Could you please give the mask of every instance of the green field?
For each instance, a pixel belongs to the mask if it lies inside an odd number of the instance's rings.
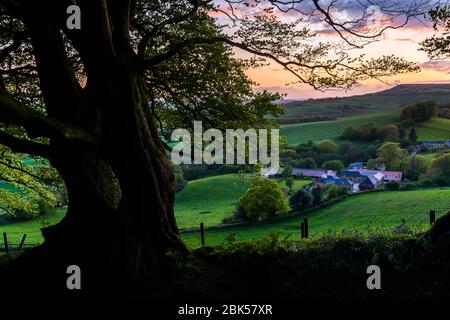
[[[0,233],[6,232],[8,236],[8,241],[13,245],[18,245],[20,242],[23,235],[27,233],[26,244],[38,244],[42,242],[43,238],[40,229],[46,226],[53,225],[60,221],[65,215],[66,209],[58,209],[52,213],[35,219],[24,221],[19,222],[15,222],[6,215],[0,216]]]
[[[397,123],[399,115],[399,109],[393,109],[389,111],[367,113],[362,115],[343,117],[333,121],[329,121],[308,123],[300,123],[281,126],[280,134],[286,138],[289,144],[293,145],[303,143],[310,141],[320,141],[325,139],[338,140],[345,128],[352,126],[357,127],[364,123],[372,122],[378,125],[384,125]],[[450,139],[450,120],[442,118],[435,118],[424,123],[416,128],[419,141],[437,141]]]
[[[357,195],[331,206],[309,213],[310,232],[312,236],[324,234],[330,231],[355,230],[367,230],[369,224],[382,228],[392,228],[401,224],[403,219],[408,226],[427,227],[429,209],[435,209],[438,217],[450,210],[450,188],[438,188],[409,191],[400,191],[382,192]],[[299,227],[302,217],[296,217],[274,223],[247,227],[238,227],[214,231],[206,231],[206,242],[210,245],[221,244],[225,242],[225,237],[234,232],[237,241],[249,240],[263,237],[272,232],[277,232],[282,237],[289,236],[293,239],[299,239]],[[197,233],[183,235],[186,242],[193,247],[199,246],[199,237]]]
[[[221,223],[223,218],[231,214],[239,200],[240,196],[243,194],[250,184],[251,177],[247,174],[243,180],[238,175],[230,174],[231,175],[216,176],[192,181],[180,192],[176,194],[175,212],[178,224],[180,228],[185,228],[198,227],[201,221],[207,226],[213,226]],[[42,237],[39,230],[45,225],[51,225],[56,223],[61,220],[66,210],[62,209],[50,215],[33,220],[16,222],[5,215],[0,216],[0,232],[7,232],[12,244],[19,243],[23,234],[27,233],[27,244],[36,244],[42,242]],[[310,183],[310,181],[302,180],[295,180],[294,189],[297,190]],[[283,188],[287,188],[285,181],[280,179],[277,183]]]
[[[238,175],[230,174],[231,175],[216,176],[190,181],[186,187],[176,195],[175,211],[178,224],[181,228],[198,227],[201,221],[207,226],[219,224],[225,216],[230,215],[235,207],[240,197],[246,190],[250,184],[250,177],[246,176],[244,180],[240,179]]]
[[[296,144],[305,143],[309,141],[320,141],[326,139],[336,140],[340,137],[345,128],[352,126],[357,127],[364,123],[371,122],[375,123],[379,125],[384,125],[396,122],[400,113],[400,109],[394,109],[390,111],[380,112],[376,112],[355,116],[344,117],[334,121],[330,121],[294,124],[282,126],[280,134],[286,138],[289,144]]]
[[[392,228],[401,224],[403,220],[410,226],[426,226],[428,219],[427,211],[434,208],[439,216],[450,210],[450,188],[438,188],[409,191],[400,191],[382,192],[357,195],[329,207],[308,213],[310,224],[310,232],[311,236],[323,234],[329,231],[356,230],[366,230],[369,224],[382,228]],[[207,178],[191,182],[184,190],[177,195],[176,206],[176,214],[179,227],[197,227],[201,221],[208,226],[220,223],[223,216],[229,214],[237,202],[242,190],[236,175],[226,175],[226,176]],[[236,227],[218,231],[208,231],[206,237],[207,243],[211,245],[223,243],[226,236],[231,233],[235,233],[238,241],[248,240],[263,237],[272,232],[277,232],[283,237],[289,236],[293,239],[299,239],[299,225],[301,216],[273,223],[248,227]],[[23,234],[27,232],[27,239],[26,244],[38,244],[43,240],[39,230],[44,226],[54,224],[63,218],[65,210],[60,208],[53,214],[33,220],[15,223],[5,216],[0,216],[0,232],[7,232],[10,243],[17,246]],[[188,244],[194,247],[199,245],[198,233],[182,235]],[[302,187],[309,181],[296,181],[296,188]],[[283,187],[284,181],[279,182]]]
[[[450,86],[447,84],[406,84],[393,87],[387,90],[375,93],[338,98],[330,98],[299,101],[288,101],[284,104],[286,111],[282,118],[291,118],[301,116],[323,115],[330,116],[355,115],[361,113],[382,112],[388,109],[390,110],[397,109],[398,111],[403,107],[415,103],[429,101],[435,101],[439,103],[447,103],[450,99]]]
[[[281,134],[287,138],[289,144],[296,144],[308,142],[309,140],[318,141],[325,139],[337,139],[346,127],[353,126],[355,127],[367,122],[373,122],[379,125],[391,124],[397,122],[402,108],[411,104],[426,101],[435,101],[439,103],[446,103],[450,101],[450,85],[439,84],[415,85],[400,85],[384,91],[376,93],[342,98],[333,98],[288,102],[284,105],[286,112],[281,118],[290,119],[306,116],[329,116],[339,118],[334,121],[290,124],[282,127]],[[441,140],[450,138],[450,120],[441,118],[431,120],[418,128],[419,140]]]
[[[435,118],[426,122],[422,124],[416,128],[419,141],[440,141],[450,139],[450,119],[439,118]]]
[[[190,181],[186,187],[176,195],[175,209],[175,213],[179,227],[184,228],[198,227],[201,222],[208,226],[213,226],[221,223],[224,217],[231,215],[241,196],[245,192],[249,186],[252,178],[247,174],[243,181],[238,175],[232,174],[228,175],[216,176]],[[294,189],[297,190],[310,183],[310,181],[295,180]],[[279,186],[286,189],[285,180],[279,180]]]
[[[302,189],[305,186],[311,183],[311,181],[309,180],[299,180],[295,179],[294,181],[293,190],[294,191]],[[278,182],[278,186],[279,184],[280,188],[288,189],[288,187],[286,185],[286,180],[284,179],[279,179]]]

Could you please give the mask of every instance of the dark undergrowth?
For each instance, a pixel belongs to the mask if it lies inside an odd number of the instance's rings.
[[[433,243],[415,235],[382,234],[365,237],[358,234],[345,234],[321,238],[316,240],[296,242],[278,239],[277,235],[272,235],[262,240],[216,247],[207,247],[196,250],[193,256],[188,258],[176,257],[176,276],[172,286],[167,292],[167,296],[174,298],[195,300],[252,299],[296,300],[305,299],[350,300],[350,299],[371,300],[450,299],[450,234]],[[374,264],[381,268],[381,290],[368,290],[366,283],[368,276],[367,267]]]
[[[146,299],[169,300],[184,302],[233,300],[231,301],[316,300],[349,300],[380,301],[428,299],[450,300],[450,233],[432,242],[414,234],[374,233],[367,235],[346,232],[309,240],[297,241],[282,239],[273,234],[263,239],[249,242],[236,243],[231,241],[229,245],[196,249],[191,256],[183,256],[174,252],[168,254],[170,268],[166,268],[167,273],[159,278],[161,282],[156,291],[154,281],[143,284],[139,291],[132,290],[122,295]],[[368,290],[366,284],[368,276],[367,267],[374,264],[381,268],[381,290]],[[0,256],[0,266],[12,261],[12,257]],[[41,289],[48,281],[40,277],[42,281]],[[85,295],[86,290],[76,294]],[[87,295],[99,296],[95,292]],[[20,278],[27,274],[22,272]],[[63,290],[63,294],[69,293]]]

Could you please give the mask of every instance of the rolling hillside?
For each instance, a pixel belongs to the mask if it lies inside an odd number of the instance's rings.
[[[414,103],[433,100],[439,103],[445,103],[450,101],[450,84],[407,84],[397,86],[387,90],[375,93],[342,98],[331,98],[300,101],[291,101],[284,104],[287,111],[283,118],[288,118],[302,116],[324,115],[333,116],[345,116],[371,112],[384,112],[393,109],[398,109],[403,106]]]
[[[211,177],[190,181],[186,187],[176,195],[175,208],[175,214],[179,228],[185,228],[198,227],[201,222],[208,226],[213,226],[221,223],[224,217],[231,215],[240,198],[250,185],[251,181],[251,177],[247,174],[245,180],[241,180],[238,175],[232,174]],[[296,180],[293,188],[297,190],[310,183],[309,181]],[[281,188],[287,188],[284,180],[280,180],[279,184]]]
[[[402,108],[406,105],[423,101],[434,100],[441,103],[446,103],[450,101],[450,85],[446,84],[438,85],[432,84],[428,85],[401,85],[385,91],[364,95],[342,98],[321,99],[304,101],[292,101],[284,104],[287,111],[283,119],[295,118],[305,116],[328,116],[337,117],[337,120],[318,122],[288,124],[281,127],[280,133],[287,138],[289,144],[296,144],[308,142],[309,140],[318,141],[325,139],[338,139],[346,127],[353,126],[358,126],[366,122],[373,122],[379,125],[395,123],[399,116]],[[450,139],[450,119],[437,118],[427,122],[418,127],[419,140],[441,140]]]
[[[382,192],[357,195],[329,207],[308,213],[310,221],[310,232],[312,236],[326,233],[330,231],[337,232],[344,230],[367,230],[368,225],[372,224],[374,228],[389,229],[399,225],[404,221],[408,226],[414,226],[427,227],[428,219],[427,212],[431,209],[436,210],[438,217],[450,210],[450,188],[439,188],[408,191]],[[184,190],[177,194],[175,210],[179,227],[183,228],[198,227],[201,221],[208,227],[220,223],[223,217],[230,214],[248,182],[241,183],[236,175],[226,175],[192,181]],[[278,232],[282,238],[287,236],[297,240],[299,236],[299,225],[301,217],[296,217],[285,220],[261,225],[245,227],[236,227],[223,230],[207,231],[207,243],[211,245],[223,243],[226,236],[231,233],[235,233],[236,239],[240,241],[263,237],[272,232]],[[38,244],[43,240],[39,230],[44,226],[54,224],[63,218],[66,210],[60,209],[49,215],[33,220],[14,223],[6,216],[0,216],[0,232],[7,232],[10,243],[17,245],[23,234],[27,233],[27,244]],[[199,246],[199,237],[197,233],[182,235],[188,244],[194,247]],[[308,181],[297,181],[296,185],[297,189],[308,183]],[[284,182],[280,182],[280,186],[284,187]]]
[[[426,228],[428,227],[428,213],[430,209],[436,210],[438,217],[450,210],[450,188],[440,188],[438,189],[428,189],[409,191],[385,192],[373,193],[358,195],[347,199],[332,206],[315,211],[308,214],[311,236],[324,234],[330,231],[337,232],[344,230],[367,230],[371,223],[373,228],[392,229],[403,222],[412,227],[416,226]],[[206,242],[210,245],[221,244],[225,242],[225,237],[231,233],[235,233],[236,240],[241,241],[254,239],[263,237],[273,232],[277,232],[282,238],[288,236],[292,239],[299,239],[299,227],[302,216],[274,223],[247,227],[238,227],[222,230],[206,231]],[[197,233],[183,235],[184,240],[194,247],[199,246],[199,237]]]
[[[380,125],[386,125],[395,122],[400,113],[400,109],[394,109],[386,112],[374,112],[367,114],[354,116],[344,117],[334,121],[315,122],[309,123],[304,123],[285,125],[281,127],[280,134],[286,138],[289,144],[296,144],[305,143],[311,140],[314,141],[318,141],[326,139],[330,139],[334,140],[339,138],[346,127],[352,126],[356,127],[367,122],[373,122]]]
[[[238,175],[232,174],[228,175],[216,176],[190,181],[186,187],[176,195],[175,210],[178,226],[181,228],[187,228],[198,227],[201,221],[207,226],[213,226],[221,223],[223,218],[232,213],[242,194],[246,191],[249,186],[252,178],[248,175],[242,181]],[[27,233],[27,244],[39,244],[43,239],[39,230],[44,226],[52,225],[58,222],[64,217],[65,209],[58,209],[53,213],[33,220],[17,222],[5,215],[0,217],[0,232],[7,232],[10,240],[13,244],[19,243],[23,234]],[[297,190],[310,183],[310,181],[302,180],[295,180],[294,189]],[[278,183],[281,188],[288,188],[285,184],[285,180],[279,180]]]
[[[178,224],[180,228],[198,227],[201,221],[208,225],[215,225],[221,222],[224,217],[231,214],[237,203],[240,197],[246,190],[250,184],[249,176],[244,180],[240,180],[237,175],[231,174],[230,175],[216,176],[190,181],[186,187],[176,195],[175,211]]]

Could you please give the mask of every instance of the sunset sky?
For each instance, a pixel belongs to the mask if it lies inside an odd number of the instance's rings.
[[[393,54],[405,58],[418,64],[423,69],[418,73],[400,75],[388,78],[384,78],[390,85],[416,83],[450,83],[450,61],[430,61],[425,52],[419,51],[421,41],[433,35],[434,31],[430,23],[423,19],[414,20],[404,27],[396,30],[387,30],[379,40],[378,42],[367,45],[364,49],[353,50],[355,55],[364,53],[368,58]],[[275,63],[272,63],[268,66],[248,70],[247,74],[250,78],[258,83],[258,89],[265,89],[287,94],[287,99],[298,99],[317,98],[331,96],[345,96],[380,91],[391,87],[377,80],[370,80],[365,82],[360,86],[348,92],[339,91],[317,92],[310,87],[302,84],[285,85],[296,80],[291,74]],[[321,41],[336,41],[336,35],[327,35],[326,33],[319,36]],[[244,57],[248,55],[236,49],[236,57]],[[285,15],[278,13],[282,19],[290,19],[292,15]],[[346,12],[342,14],[351,14]]]

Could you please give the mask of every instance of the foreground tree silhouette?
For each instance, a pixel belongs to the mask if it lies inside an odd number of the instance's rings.
[[[207,82],[209,77],[194,67],[208,60],[217,45],[223,50],[231,45],[260,58],[247,61],[248,65],[261,64],[261,58],[275,60],[303,83],[307,83],[317,89],[337,88],[348,89],[362,80],[417,70],[411,63],[391,56],[366,61],[361,57],[349,55],[348,50],[374,40],[387,28],[385,23],[380,24],[383,28],[365,35],[361,23],[368,18],[365,6],[351,8],[362,12],[362,16],[352,21],[335,20],[332,13],[338,2],[334,1],[322,8],[317,1],[292,1],[296,6],[309,3],[308,10],[270,0],[263,9],[258,1],[241,1],[219,2],[195,0],[158,1],[114,0],[85,0],[75,1],[81,8],[82,19],[81,30],[68,30],[66,26],[66,10],[72,1],[0,0],[1,25],[0,34],[2,44],[0,54],[1,71],[0,94],[0,142],[14,151],[48,158],[62,177],[68,190],[69,204],[67,215],[60,224],[43,230],[45,243],[22,257],[2,271],[3,275],[19,274],[33,265],[35,272],[47,282],[49,276],[63,289],[66,266],[77,263],[83,271],[88,290],[146,282],[159,278],[166,267],[165,253],[170,249],[188,252],[180,237],[173,213],[174,193],[174,176],[160,137],[164,130],[181,124],[183,120],[206,120],[210,126],[225,128],[235,123],[240,126],[264,124],[264,114],[277,112],[270,103],[276,95],[238,95],[224,83],[237,83],[242,77],[232,77],[234,68],[227,69],[227,81]],[[285,23],[276,19],[276,12],[292,10],[304,18],[323,20],[344,40],[345,44],[311,43],[315,35],[299,22]],[[237,26],[238,31],[231,35],[209,25],[208,11],[222,16]],[[401,12],[405,19],[395,27],[403,26],[418,11],[411,8],[391,12]],[[236,11],[239,6],[242,11],[252,8],[260,11],[249,16],[239,16]],[[222,55],[216,53],[213,60]]]

